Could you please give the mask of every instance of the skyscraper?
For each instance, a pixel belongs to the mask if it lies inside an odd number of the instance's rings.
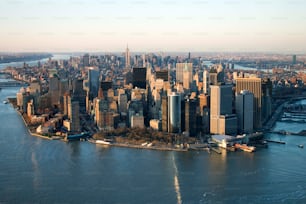
[[[70,98],[70,100],[68,102],[68,116],[70,120],[70,127],[72,132],[78,132],[80,131],[80,127],[79,110],[79,102]]]
[[[213,134],[233,134],[235,133],[235,127],[236,129],[237,131],[237,124],[234,128],[233,125],[238,122],[236,116],[232,114],[232,85],[211,85],[210,87],[211,93],[210,104],[211,108],[210,117],[210,132]]]
[[[54,76],[49,78],[49,92],[51,96],[51,101],[52,105],[56,105],[60,103],[60,99],[59,86],[59,78],[56,76]]]
[[[90,100],[91,100],[96,97],[98,96],[99,84],[99,78],[100,74],[99,70],[96,69],[92,67],[91,66],[88,70],[88,76],[89,90],[89,94]]]
[[[262,122],[265,122],[271,116],[272,112],[272,81],[268,78],[266,78],[262,80]]]
[[[167,132],[168,132],[168,98],[165,93],[162,97],[162,103],[161,107],[162,115],[162,131]]]
[[[254,77],[252,78],[237,78],[236,81],[236,94],[240,93],[243,90],[247,90],[253,93],[254,94],[253,113],[254,111],[253,120],[253,126],[256,130],[257,129],[261,128],[262,124],[261,116],[262,112],[262,83],[261,78]]]
[[[209,94],[209,72],[206,70],[204,70],[203,75],[203,93],[205,94]]]
[[[168,81],[168,70],[159,70],[161,71],[156,71],[155,76],[156,74],[156,79],[163,79],[163,81]]]
[[[89,66],[90,66],[90,59],[89,54],[85,54],[83,57],[83,63],[84,67]]]
[[[146,73],[147,69],[145,68],[135,68],[134,66],[133,71],[133,88],[137,87],[139,88],[146,89]]]
[[[188,73],[186,73],[186,77],[188,80],[189,78],[187,78],[188,76],[189,77],[188,72],[191,72],[191,75],[190,80],[192,80],[192,65],[193,67],[192,63],[177,63],[176,66],[176,82],[179,83],[183,83],[184,81],[184,71]]]
[[[185,121],[182,122],[185,122],[185,131],[188,132],[190,136],[196,136],[196,115],[197,101],[194,99],[187,99],[185,102]]]
[[[253,93],[247,90],[242,90],[241,92],[236,95],[236,99],[235,104],[237,117],[238,125],[238,132],[241,133],[252,133],[253,131],[253,107],[254,97]]]
[[[126,68],[129,68],[131,66],[130,61],[130,54],[128,46],[128,44],[126,49],[125,56],[125,62]]]
[[[193,80],[192,75],[193,75],[192,70],[192,63],[185,63],[183,71],[183,85],[184,89],[185,89],[189,90],[191,86],[191,84]]]
[[[173,92],[168,95],[168,132],[173,133],[180,133],[181,131],[181,96],[177,93]]]
[[[292,63],[293,65],[296,64],[297,59],[295,54],[294,56],[293,54],[292,59]]]

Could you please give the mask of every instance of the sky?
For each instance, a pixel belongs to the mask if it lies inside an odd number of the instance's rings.
[[[306,53],[306,0],[300,0],[183,0],[67,0],[0,0],[0,52],[107,52],[124,51],[128,43],[131,52],[177,51],[182,52],[264,52]]]

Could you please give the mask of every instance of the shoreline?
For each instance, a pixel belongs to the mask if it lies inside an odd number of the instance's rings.
[[[21,118],[23,120],[25,127],[27,130],[29,134],[30,135],[36,137],[37,137],[48,140],[53,140],[53,139],[47,136],[45,136],[35,133],[32,132],[29,127],[26,121],[23,116],[14,106],[9,99],[11,105],[17,113]]]
[[[188,149],[181,149],[177,148],[165,147],[152,146],[150,147],[138,145],[129,144],[119,143],[112,143],[108,145],[104,145],[105,146],[109,146],[125,148],[142,149],[150,150],[165,151],[171,151],[184,152],[188,152]],[[102,145],[104,144],[100,144]]]
[[[195,151],[193,150],[200,151],[204,151],[201,149],[192,149],[184,147],[184,148],[175,147],[159,146],[143,146],[139,144],[119,143],[115,142],[117,143],[103,144],[98,144],[98,145],[112,147],[130,148],[139,149],[153,150],[162,151],[171,151],[182,152]],[[13,102],[9,99],[8,100],[11,105],[19,115],[22,119],[28,131],[29,135],[43,139],[48,140],[60,140],[64,141],[63,139],[57,138],[59,137],[53,138],[53,136],[44,136],[38,133],[32,132],[31,129],[27,123],[26,119],[24,117],[21,113],[21,112],[16,109]],[[274,126],[276,121],[275,117],[271,117],[270,121],[270,127],[272,124],[272,128]],[[97,140],[91,139],[90,139],[86,141],[92,143],[97,145],[96,141]],[[275,114],[274,112],[274,116],[280,116],[282,111],[276,111],[279,113]],[[269,132],[267,130],[263,132]]]

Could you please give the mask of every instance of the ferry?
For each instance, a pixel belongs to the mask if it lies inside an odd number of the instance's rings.
[[[4,99],[3,104],[7,104],[9,102],[5,100]]]
[[[102,140],[96,140],[95,143],[97,144],[108,145],[112,143]]]
[[[297,146],[300,148],[304,148],[304,145],[300,144]]]
[[[249,152],[254,152],[256,149],[256,147],[252,146],[248,146],[244,144],[240,144],[236,143],[235,146],[235,148],[238,148],[244,151]]]

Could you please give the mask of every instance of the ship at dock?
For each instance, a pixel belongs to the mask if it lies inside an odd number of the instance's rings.
[[[107,141],[103,140],[96,140],[95,143],[97,144],[106,145],[110,145],[111,143]]]
[[[254,152],[256,149],[256,147],[252,146],[247,146],[246,144],[242,144],[236,143],[235,146],[236,149],[240,149],[246,152]]]

